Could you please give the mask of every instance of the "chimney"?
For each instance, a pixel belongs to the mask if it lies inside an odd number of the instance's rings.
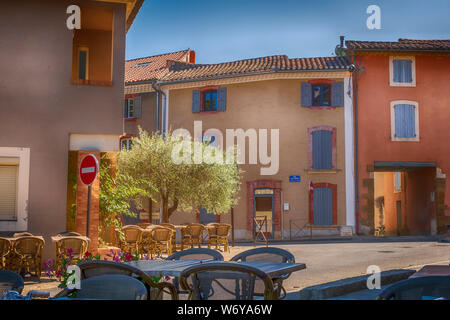
[[[340,47],[343,48],[344,46],[344,40],[345,36],[340,36]]]

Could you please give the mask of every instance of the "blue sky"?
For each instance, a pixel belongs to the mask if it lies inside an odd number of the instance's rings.
[[[332,56],[341,34],[349,40],[376,40],[395,41],[399,38],[438,39],[450,39],[450,0],[307,0],[146,0],[127,35],[126,59],[129,59],[191,48],[196,51],[196,63],[215,63],[269,55],[284,54],[293,57]],[[381,10],[381,30],[369,30],[366,26],[367,15],[366,8],[370,5],[378,5]]]

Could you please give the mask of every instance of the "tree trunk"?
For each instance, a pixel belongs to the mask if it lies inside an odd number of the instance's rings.
[[[162,222],[165,223],[169,223],[169,216],[168,199],[164,197],[162,199]]]
[[[178,205],[178,201],[179,200],[175,199],[173,204],[172,207],[171,206],[168,210],[168,218],[170,218],[170,217],[175,210],[177,209]]]

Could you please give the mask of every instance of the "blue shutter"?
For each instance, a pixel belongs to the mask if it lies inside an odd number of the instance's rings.
[[[407,59],[393,59],[394,82],[407,83],[411,83],[412,81],[412,61]]]
[[[128,99],[125,99],[124,104],[124,117],[125,119],[128,118]]]
[[[217,110],[221,111],[225,111],[226,109],[226,102],[227,90],[224,86],[223,88],[218,88],[217,92],[218,100],[218,105]]]
[[[304,107],[311,107],[312,102],[311,101],[311,84],[306,82],[302,82],[304,83],[301,83],[301,106]]]
[[[332,169],[332,132],[327,130],[321,130],[312,132],[313,148],[313,169]]]
[[[318,188],[314,188],[313,195],[313,221],[314,225],[323,225],[325,226],[333,224],[332,214],[333,210],[332,189],[324,187],[320,187]]]
[[[193,90],[192,99],[192,111],[193,113],[197,113],[201,111],[201,94],[200,90]]]
[[[142,108],[141,105],[142,98],[141,96],[137,96],[133,98],[134,102],[134,117],[137,118],[141,118],[141,113],[142,115],[141,108]]]
[[[344,104],[344,83],[341,81],[337,82],[334,82],[332,85],[332,106],[339,107],[343,106]]]
[[[416,136],[415,129],[415,105],[400,104],[394,106],[395,122],[395,137],[402,138],[412,138]]]

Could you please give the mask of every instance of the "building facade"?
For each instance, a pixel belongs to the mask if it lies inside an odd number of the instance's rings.
[[[98,1],[90,0],[60,1],[2,0],[0,13],[2,45],[0,52],[2,73],[7,74],[0,82],[0,231],[8,234],[19,231],[27,231],[33,234],[44,236],[47,243],[44,249],[44,256],[54,255],[55,250],[49,237],[66,230],[66,219],[69,151],[77,151],[79,159],[85,153],[94,152],[98,157],[99,151],[119,151],[119,138],[122,133],[122,120],[124,80],[125,36],[143,1]],[[77,206],[77,227],[85,232],[86,199],[80,195],[88,188],[78,183],[79,202]],[[68,29],[66,22],[75,11],[67,9],[74,5],[80,8],[81,22],[80,28]],[[98,198],[94,192],[91,218],[98,221],[98,209],[95,215]],[[93,228],[92,239],[96,243],[96,232]]]
[[[177,224],[192,222],[208,223],[216,220],[233,224],[235,239],[252,239],[261,221],[267,221],[262,230],[269,238],[278,239],[302,235],[308,225],[313,225],[315,233],[322,234],[338,233],[340,226],[354,226],[354,198],[352,110],[352,90],[346,60],[338,57],[290,59],[286,56],[273,56],[209,65],[195,65],[173,68],[159,83],[167,99],[163,107],[162,130],[183,128],[188,130],[195,139],[205,141],[223,148],[228,142],[227,130],[241,131],[244,135],[246,157],[240,167],[243,171],[237,206],[233,209],[233,222],[230,213],[221,213],[218,217],[201,209],[199,214],[188,212],[175,212],[170,221]],[[261,139],[267,139],[269,150],[264,158],[261,154]],[[259,144],[259,156],[251,153],[251,145]],[[194,130],[194,122],[202,126]],[[240,142],[232,137],[232,144]]]
[[[355,132],[357,139],[355,154],[357,165],[357,210],[359,231],[363,234],[412,235],[446,233],[450,222],[450,213],[448,206],[450,199],[450,185],[448,181],[450,158],[450,149],[445,144],[450,135],[448,128],[450,98],[447,92],[450,79],[450,40],[420,40],[401,39],[397,42],[346,41],[347,57],[355,66],[354,82],[356,123]]]

